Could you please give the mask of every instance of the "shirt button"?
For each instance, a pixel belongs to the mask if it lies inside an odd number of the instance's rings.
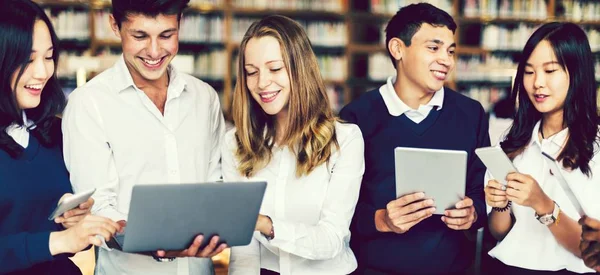
[[[170,173],[172,175],[176,175],[177,174],[177,170],[171,170]]]

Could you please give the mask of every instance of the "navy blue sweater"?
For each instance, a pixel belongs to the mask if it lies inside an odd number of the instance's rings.
[[[11,158],[5,150],[0,150],[0,205],[0,274],[8,273],[13,274],[81,274],[79,270],[67,257],[72,255],[60,255],[53,257],[49,250],[49,236],[51,232],[63,229],[61,225],[48,220],[48,216],[64,193],[72,193],[69,176],[64,163],[60,146],[49,148],[43,147],[34,135],[30,135],[29,144],[22,155],[15,159]],[[60,135],[60,130],[54,132]]]
[[[477,147],[490,146],[487,117],[482,107],[478,102],[446,88],[444,96],[443,107],[439,111],[435,109],[418,125],[404,115],[396,117],[389,114],[388,110],[378,89],[368,92],[344,108],[340,113],[342,119],[358,125],[364,137],[366,170],[364,175],[359,199],[352,225],[352,248],[357,256],[359,264],[359,271],[368,268],[390,273],[413,274],[439,274],[451,272],[459,272],[467,268],[473,259],[474,244],[467,240],[464,232],[450,229],[441,221],[440,216],[435,215],[419,223],[404,234],[384,233],[377,231],[374,221],[375,210],[386,208],[387,203],[395,199],[394,148],[399,147],[463,150],[468,153],[466,195],[473,199],[478,218],[472,228],[478,228],[487,223],[483,186],[485,168],[473,152]]]

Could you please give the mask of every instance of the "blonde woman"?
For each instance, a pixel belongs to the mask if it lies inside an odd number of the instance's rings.
[[[236,127],[226,134],[223,150],[223,176],[225,181],[266,180],[268,184],[253,238],[248,246],[233,248],[230,263],[230,274],[347,274],[353,271],[357,265],[355,257],[349,246],[350,234],[349,227],[357,201],[364,168],[364,144],[362,135],[357,125],[338,122],[330,107],[317,62],[307,35],[299,24],[285,16],[269,16],[252,24],[241,41],[238,74],[233,103],[233,116]]]

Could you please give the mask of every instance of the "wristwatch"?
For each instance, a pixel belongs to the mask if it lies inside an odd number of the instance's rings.
[[[560,211],[559,205],[555,202],[554,203],[554,209],[552,213],[544,214],[539,216],[536,212],[535,215],[536,219],[542,224],[548,226],[554,224],[555,222],[558,223],[558,218]]]
[[[158,262],[171,262],[175,260],[177,258],[173,257],[160,257],[156,256],[153,252],[152,255],[153,259],[157,261]]]

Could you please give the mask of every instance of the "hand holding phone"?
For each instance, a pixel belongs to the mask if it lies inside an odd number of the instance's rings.
[[[52,221],[53,220],[62,215],[66,212],[70,210],[79,206],[80,204],[85,202],[92,196],[96,189],[92,189],[87,191],[78,193],[66,198],[60,202],[51,214],[49,215],[48,220]]]
[[[504,185],[507,185],[506,177],[509,173],[518,172],[518,171],[514,166],[512,162],[500,147],[485,147],[476,149],[475,152],[482,161],[496,181]]]

